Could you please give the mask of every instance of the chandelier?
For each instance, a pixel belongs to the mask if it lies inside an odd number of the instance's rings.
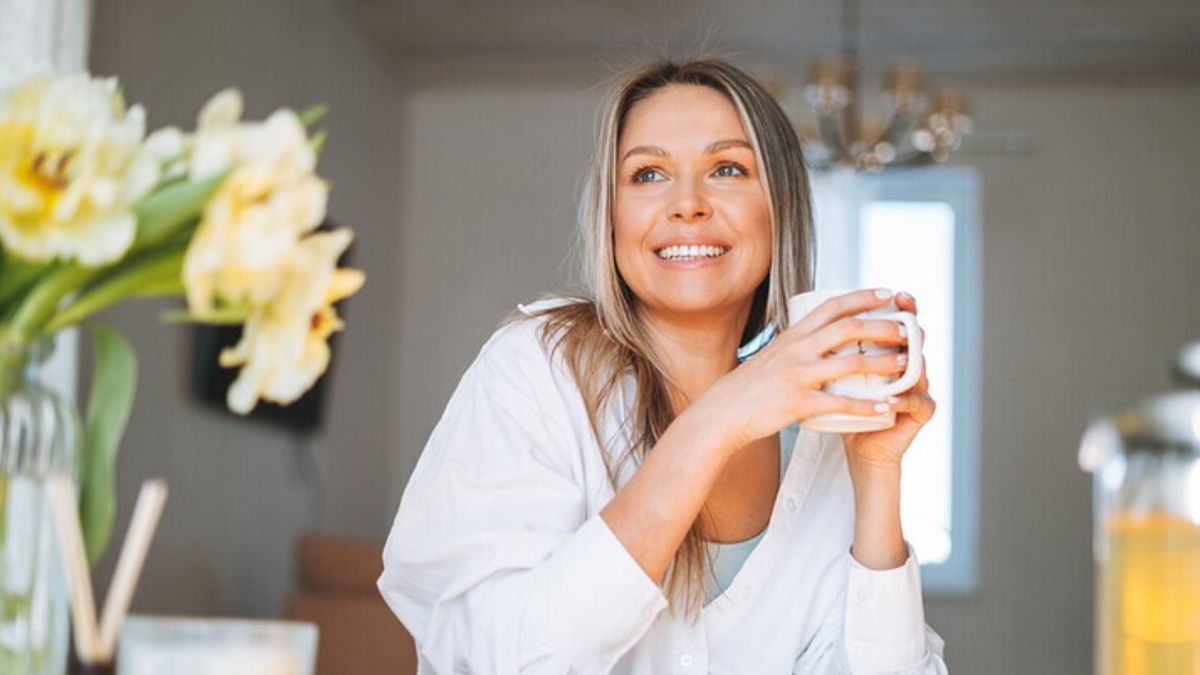
[[[845,165],[861,171],[878,172],[890,167],[923,165],[944,162],[960,146],[963,135],[971,131],[972,123],[964,91],[952,88],[940,88],[930,97],[925,91],[923,70],[916,62],[901,62],[891,67],[884,80],[883,105],[888,121],[875,127],[858,120],[860,99],[857,0],[844,0],[842,7],[842,47],[840,55],[818,58],[814,65],[803,95],[816,113],[816,130],[805,134],[806,156],[814,169],[821,170]]]

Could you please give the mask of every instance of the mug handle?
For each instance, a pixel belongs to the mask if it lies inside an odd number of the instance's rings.
[[[923,337],[915,316],[909,312],[898,312],[872,318],[897,321],[905,325],[907,333],[909,361],[903,375],[897,380],[882,386],[881,393],[885,396],[897,395],[915,386],[922,374],[923,368]]]

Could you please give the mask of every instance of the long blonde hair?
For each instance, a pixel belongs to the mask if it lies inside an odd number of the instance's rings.
[[[615,258],[612,210],[616,181],[618,143],[628,111],[637,102],[672,84],[708,86],[728,97],[735,106],[755,152],[772,216],[773,256],[769,274],[757,288],[743,335],[743,343],[771,324],[787,326],[786,298],[812,288],[812,216],[808,178],[797,134],[781,107],[756,80],[728,62],[710,57],[679,62],[664,61],[616,75],[601,112],[590,174],[581,196],[579,212],[579,245],[586,292],[577,302],[544,309],[529,316],[517,312],[505,321],[547,317],[539,333],[548,353],[560,352],[580,389],[594,437],[604,452],[610,478],[615,484],[621,465],[631,457],[639,461],[653,448],[675,416],[671,390],[678,392],[635,311],[636,299],[619,273]],[[693,615],[703,603],[704,579],[712,570],[701,531],[702,515],[695,522],[676,553],[664,583],[673,606]],[[625,421],[633,440],[627,448],[609,448],[611,440],[602,438],[600,415],[620,381],[631,374],[636,384],[636,399]]]

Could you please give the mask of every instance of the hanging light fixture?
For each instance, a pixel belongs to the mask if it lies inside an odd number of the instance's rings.
[[[941,88],[930,101],[924,90],[924,73],[916,62],[901,62],[891,67],[884,80],[883,96],[888,122],[877,129],[861,123],[858,117],[859,76],[858,11],[857,0],[842,0],[842,46],[840,55],[820,58],[814,64],[803,94],[816,113],[817,128],[806,135],[807,157],[815,169],[826,169],[841,165],[865,171],[881,171],[887,167],[920,165],[944,161],[959,147],[963,135],[971,130],[972,124],[965,93],[959,89]]]

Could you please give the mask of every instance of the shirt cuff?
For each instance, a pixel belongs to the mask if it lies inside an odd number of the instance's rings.
[[[852,673],[890,673],[910,669],[925,658],[928,647],[926,638],[919,565],[911,546],[906,542],[909,557],[903,566],[888,570],[872,570],[859,563],[850,553],[846,553],[849,569],[847,585],[844,634],[846,655]]]
[[[532,586],[534,593],[526,610],[526,623],[532,622],[541,647],[574,663],[612,662],[641,638],[668,602],[660,587],[646,574],[600,516],[596,514],[582,525],[536,572]]]

